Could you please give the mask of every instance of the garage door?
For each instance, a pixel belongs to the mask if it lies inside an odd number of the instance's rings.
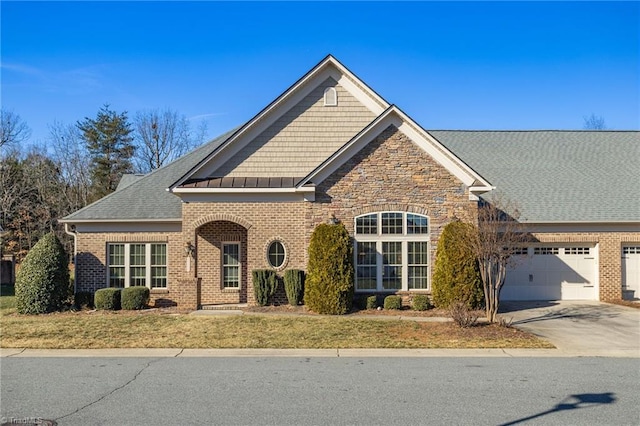
[[[629,299],[640,298],[640,245],[636,246],[629,246],[623,247],[622,264],[622,275],[623,297]]]
[[[516,264],[509,268],[501,295],[501,300],[523,301],[532,300],[598,300],[598,293],[596,283],[597,272],[596,247],[584,245],[580,246],[542,246],[523,248],[517,256]]]

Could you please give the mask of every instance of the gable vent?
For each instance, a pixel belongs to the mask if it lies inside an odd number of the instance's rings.
[[[324,106],[337,106],[337,93],[335,88],[331,87],[325,89],[324,94]]]

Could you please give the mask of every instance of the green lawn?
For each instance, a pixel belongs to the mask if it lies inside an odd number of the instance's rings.
[[[196,316],[169,310],[123,311],[72,311],[39,315],[21,315],[16,313],[13,292],[4,288],[0,301],[0,347],[9,348],[264,348],[521,348],[549,348],[553,346],[533,336],[513,328],[485,324],[463,330],[452,323],[420,322],[384,319],[374,316],[321,316],[311,315],[299,316],[251,314],[232,316]]]

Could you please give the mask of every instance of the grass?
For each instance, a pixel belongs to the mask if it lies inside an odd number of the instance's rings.
[[[272,348],[521,348],[553,348],[550,344],[514,328],[486,325],[462,329],[451,323],[419,322],[357,317],[248,315],[219,317],[161,313],[156,311],[120,312],[83,311],[35,315],[3,314],[0,318],[1,334],[0,347],[9,348]]]
[[[3,315],[15,312],[15,305],[14,286],[4,284],[0,286],[0,315]]]

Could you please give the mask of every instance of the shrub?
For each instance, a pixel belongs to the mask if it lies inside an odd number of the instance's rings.
[[[426,294],[416,294],[412,299],[412,309],[418,311],[423,311],[427,310],[431,308],[431,304],[429,298]]]
[[[103,310],[119,310],[121,307],[121,293],[120,295],[122,289],[118,288],[104,288],[96,291],[94,295],[94,305],[96,309]]]
[[[94,296],[93,292],[85,291],[77,291],[74,296],[74,305],[77,309],[88,308],[92,308],[94,305]]]
[[[309,249],[309,257],[305,287],[304,298],[305,305],[312,311],[322,314],[346,314],[351,310],[354,292],[354,271],[352,261],[352,245],[348,232],[343,224],[323,224],[318,225],[312,234]]]
[[[453,302],[463,302],[471,309],[480,308],[483,304],[484,296],[478,263],[469,242],[474,229],[472,225],[456,221],[446,225],[439,240],[437,248],[432,287],[433,302],[437,307],[448,308]]]
[[[366,309],[376,309],[378,306],[378,297],[375,295],[371,295],[366,298]]]
[[[476,325],[478,319],[478,315],[471,311],[466,303],[458,301],[451,304],[449,308],[449,313],[453,320],[459,327],[464,328],[468,328]]]
[[[18,312],[22,314],[38,314],[61,310],[70,296],[70,283],[67,257],[63,246],[54,233],[49,233],[41,238],[26,256],[17,275],[15,285],[16,307]]]
[[[384,302],[384,309],[387,310],[400,310],[402,307],[402,300],[401,296],[391,295],[385,297]]]
[[[149,288],[143,286],[127,287],[121,291],[121,308],[125,310],[139,310],[144,309],[148,305],[150,298],[150,292]]]
[[[254,292],[255,300],[259,306],[266,306],[277,290],[278,282],[278,278],[274,270],[260,269],[262,270],[253,270],[252,272]]]
[[[285,271],[284,278],[284,285],[287,298],[290,305],[297,306],[302,302],[304,293],[304,282],[305,276],[304,271],[295,269]]]

